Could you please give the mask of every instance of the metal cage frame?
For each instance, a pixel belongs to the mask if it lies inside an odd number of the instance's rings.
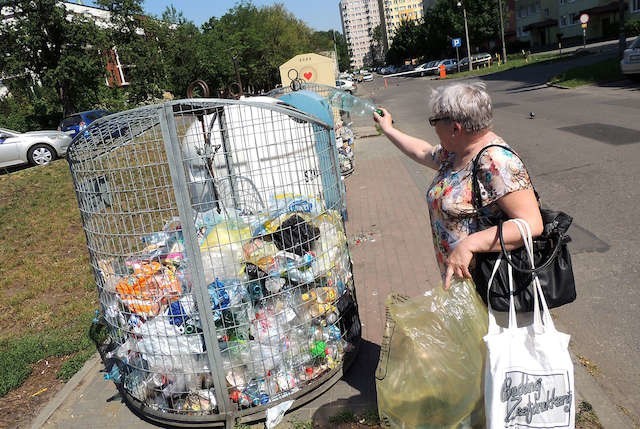
[[[350,340],[337,365],[322,372],[298,389],[287,391],[279,398],[244,409],[229,398],[229,382],[225,375],[219,330],[212,308],[211,279],[206,277],[202,247],[194,214],[214,210],[221,215],[231,213],[244,219],[265,212],[268,191],[289,187],[287,175],[299,177],[292,183],[304,190],[318,190],[325,207],[340,214],[339,230],[346,212],[330,114],[325,118],[319,118],[278,101],[266,100],[187,99],[139,108],[98,119],[74,138],[67,156],[74,182],[101,304],[103,338],[95,340],[108,372],[115,373],[114,380],[127,406],[141,417],[164,424],[193,427],[208,426],[232,427],[236,422],[249,422],[264,419],[264,410],[286,400],[294,400],[294,409],[314,399],[340,379],[355,357],[359,344],[360,326],[347,242],[343,242],[348,273],[342,296],[350,295],[350,321],[356,332]],[[188,266],[190,292],[193,296],[204,350],[197,353],[207,362],[202,373],[193,370],[194,377],[208,372],[216,406],[209,412],[167,410],[160,405],[147,403],[126,386],[130,371],[152,371],[147,367],[113,365],[113,356],[134,334],[144,336],[131,325],[132,316],[146,320],[140,323],[143,327],[165,309],[166,302],[151,310],[133,311],[135,303],[122,304],[122,294],[113,292],[135,265],[125,266],[135,256],[147,250],[145,238],[162,232],[159,224],[168,220],[180,226],[168,230],[183,240],[183,253]],[[304,134],[300,141],[313,141],[314,145],[305,156],[315,152],[318,171],[310,178],[307,170],[296,170],[300,160],[294,157],[281,177],[266,169],[256,168],[256,160],[275,164],[287,161],[280,155],[268,158],[254,148],[231,147],[235,138],[257,139],[260,132],[281,135],[285,141],[299,131]],[[266,125],[256,124],[257,134],[249,134],[253,112],[258,112]],[[341,335],[337,342],[345,342],[345,313],[339,312]],[[205,145],[185,143],[190,137],[188,130],[197,130],[197,140]],[[162,295],[162,300],[169,301],[179,296],[173,291],[171,296]],[[178,274],[163,270],[161,275],[173,278]],[[222,119],[231,120],[236,113],[233,129]],[[135,168],[130,166],[142,158],[145,163]],[[278,129],[278,119],[289,129]],[[123,316],[122,308],[128,308],[128,320]],[[158,311],[157,315],[149,316],[146,311]],[[181,375],[173,367],[169,373]]]

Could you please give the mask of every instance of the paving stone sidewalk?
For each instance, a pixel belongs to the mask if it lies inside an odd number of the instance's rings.
[[[357,414],[377,411],[374,373],[377,366],[385,319],[385,299],[392,291],[414,296],[439,285],[439,276],[433,253],[423,186],[430,180],[430,172],[409,160],[384,138],[368,128],[361,129],[354,148],[355,172],[346,179],[348,218],[346,225],[354,267],[354,273],[363,339],[358,357],[344,377],[318,398],[286,415],[285,422],[279,427],[294,427],[294,423],[314,421],[315,427],[331,427],[330,418],[345,410]],[[79,372],[42,412],[33,423],[34,428],[151,428],[157,427],[137,417],[120,401],[113,383],[103,379],[102,364],[96,356]],[[620,427],[613,405],[606,403],[599,390],[580,365],[576,365],[576,388],[579,397],[593,398],[592,402],[607,429]]]

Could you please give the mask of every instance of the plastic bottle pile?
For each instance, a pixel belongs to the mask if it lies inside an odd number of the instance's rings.
[[[155,409],[174,413],[205,414],[218,412],[218,401],[230,398],[239,409],[267,404],[290,395],[340,365],[346,353],[353,349],[360,330],[352,326],[357,319],[350,260],[342,220],[338,212],[326,209],[315,198],[287,195],[274,196],[265,211],[249,217],[215,210],[194,215],[210,308],[198,309],[197,290],[193,280],[192,267],[185,253],[184,238],[179,220],[169,219],[161,231],[141,236],[143,250],[125,258],[108,258],[98,263],[102,281],[100,299],[112,344],[106,356],[108,377],[138,400]],[[222,362],[210,362],[206,344],[214,344],[212,337],[205,341],[212,319]],[[227,391],[222,395],[215,393],[213,372],[221,368],[224,372]]]

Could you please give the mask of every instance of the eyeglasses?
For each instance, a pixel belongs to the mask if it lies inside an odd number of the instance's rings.
[[[429,125],[430,124],[434,128],[438,121],[445,120],[450,120],[450,117],[446,116],[442,117],[432,117],[428,118]]]

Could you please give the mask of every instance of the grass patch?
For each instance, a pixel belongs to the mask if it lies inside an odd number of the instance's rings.
[[[604,429],[593,409],[592,405],[585,401],[580,401],[577,408],[576,418],[575,420],[576,428],[583,429]]]
[[[0,369],[0,397],[20,385],[30,375],[33,364],[39,360],[54,356],[70,356],[58,373],[58,378],[67,381],[96,350],[86,334],[97,304],[97,296],[71,176],[66,160],[58,160],[47,166],[23,169],[0,176],[0,234],[3,242],[0,248]]]
[[[53,332],[45,334],[32,334],[19,338],[0,340],[0,396],[4,396],[11,390],[20,386],[31,373],[32,365],[42,359],[53,356],[73,355],[63,366],[58,374],[58,378],[66,381],[78,371],[95,350],[86,335],[69,332],[65,333]]]
[[[367,426],[375,426],[380,424],[380,421],[377,410],[368,410],[361,414],[356,414],[349,410],[345,410],[329,418],[329,422],[336,425],[341,424],[359,424]]]
[[[494,62],[491,66],[477,68],[471,71],[463,71],[449,75],[451,78],[461,78],[485,75],[504,71],[553,61],[557,61],[565,59],[576,54],[570,54],[546,53],[548,54],[531,55],[528,59],[524,59],[521,54],[510,56],[509,55],[507,63],[503,63],[499,64]]]
[[[573,68],[553,77],[550,82],[557,85],[573,88],[585,85],[589,85],[618,80],[623,79],[623,76],[620,71],[619,62],[618,58],[611,58],[594,64],[580,67]]]

